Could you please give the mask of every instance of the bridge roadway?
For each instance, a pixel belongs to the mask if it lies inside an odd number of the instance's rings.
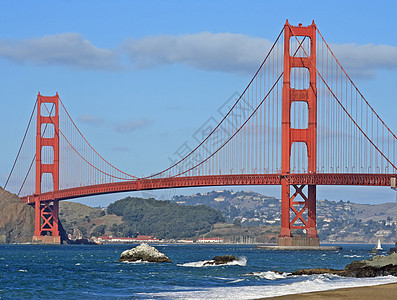
[[[280,185],[283,177],[292,185],[346,185],[369,186],[390,186],[390,179],[397,176],[397,174],[345,174],[255,174],[227,175],[191,176],[161,178],[144,178],[131,181],[118,182],[78,187],[43,193],[38,195],[32,195],[20,198],[26,203],[33,203],[38,199],[39,201],[64,200],[96,195],[134,191],[173,188],[199,187],[206,186],[222,186],[245,185]]]

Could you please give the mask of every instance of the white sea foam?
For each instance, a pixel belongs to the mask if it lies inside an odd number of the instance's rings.
[[[146,264],[150,263],[150,262],[142,260],[139,260],[135,261],[124,261],[121,263],[132,264]]]
[[[344,257],[353,258],[360,258],[364,256],[359,255],[344,255]]]
[[[319,291],[332,290],[342,288],[369,286],[391,283],[397,283],[397,277],[391,276],[368,278],[351,278],[339,277],[335,275],[315,275],[307,277],[307,280],[296,282],[289,284],[266,285],[260,286],[226,287],[221,287],[191,290],[188,291],[184,290],[179,291],[144,294],[151,297],[171,299],[205,299],[209,300],[214,299],[248,299],[265,298],[285,295]]]
[[[265,272],[255,272],[244,274],[246,276],[256,276],[262,278],[264,278],[270,280],[284,279],[287,277],[288,273],[282,273],[282,274],[275,272],[271,271],[267,271]]]
[[[230,282],[231,283],[236,283],[246,280],[244,279],[237,279]]]
[[[27,270],[21,269],[19,270],[17,271],[19,272],[29,272]]]
[[[235,279],[232,278],[218,277],[213,277],[216,279],[228,281],[231,281]]]
[[[245,281],[245,279],[239,278],[238,279],[234,278],[230,278],[218,277],[213,277],[216,279],[227,281],[230,283],[237,283],[243,281]]]
[[[214,265],[216,264],[207,264],[206,266],[206,263],[211,262],[213,262],[213,260],[205,260],[194,262],[190,262],[181,264],[177,264],[177,266],[188,267],[211,267],[218,266],[233,265],[246,266],[247,260],[245,257],[242,257],[237,260],[224,264]]]

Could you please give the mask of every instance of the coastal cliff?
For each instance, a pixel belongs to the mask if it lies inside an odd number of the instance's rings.
[[[7,191],[0,187],[0,244],[9,243],[20,243],[31,242],[34,231],[34,207],[27,205],[20,200],[18,196]]]

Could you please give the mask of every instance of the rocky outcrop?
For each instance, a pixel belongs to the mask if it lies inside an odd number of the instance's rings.
[[[394,253],[388,256],[376,256],[371,259],[362,261],[355,261],[347,265],[344,270],[344,276],[353,277],[368,277],[385,276],[390,275],[397,276],[397,253]]]
[[[314,269],[301,269],[290,274],[293,275],[307,275],[324,274],[334,274],[343,276],[344,270],[330,269],[321,268],[318,268]]]
[[[371,259],[367,260],[359,261],[355,261],[347,265],[344,270],[326,269],[302,269],[292,273],[291,275],[305,275],[322,274],[329,273],[347,277],[369,277],[386,276],[390,275],[397,276],[397,253],[393,253],[388,256],[376,256]]]
[[[98,245],[101,244],[97,242],[96,237],[95,240],[92,238],[90,239],[84,238],[82,233],[79,229],[75,228],[74,227],[73,234],[68,234],[66,239],[64,239],[64,243],[65,242],[68,244],[75,244],[94,245]]]
[[[131,262],[135,261],[158,262],[171,262],[170,258],[169,258],[164,254],[159,251],[155,248],[144,243],[132,249],[124,251],[121,255],[119,260],[120,262],[131,261]]]
[[[216,256],[211,260],[204,263],[204,265],[217,265],[226,264],[235,261],[239,260],[238,259],[236,256],[230,255],[224,255],[220,256]]]
[[[0,188],[0,243],[20,243],[31,242],[34,231],[34,207],[26,204],[20,200],[18,196]]]

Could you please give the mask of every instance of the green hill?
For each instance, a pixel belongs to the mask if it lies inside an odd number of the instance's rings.
[[[108,206],[107,213],[121,216],[124,223],[118,226],[119,232],[126,236],[133,236],[137,234],[148,235],[153,235],[159,238],[183,238],[196,236],[208,232],[212,227],[216,223],[224,222],[225,220],[222,213],[206,205],[188,206],[179,205],[170,201],[158,201],[154,199],[148,199],[127,197],[116,202]]]

